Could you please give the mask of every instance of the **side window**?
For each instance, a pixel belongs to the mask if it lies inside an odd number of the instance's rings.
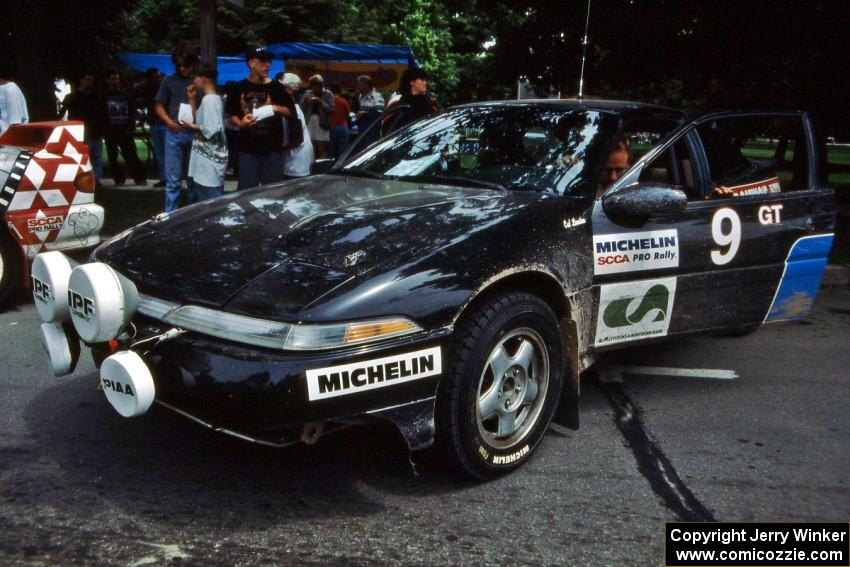
[[[678,122],[673,120],[656,118],[641,118],[628,121],[616,139],[607,159],[603,164],[596,191],[597,198],[610,186],[626,174],[632,167],[638,161],[667,136],[672,130],[678,126]]]
[[[707,198],[729,198],[807,189],[809,166],[804,131],[800,117],[759,116],[755,117],[734,117],[717,119],[701,124],[697,129],[705,149],[709,167],[709,175],[713,185]]]
[[[678,124],[674,121],[658,119],[643,119],[641,120],[632,120],[626,124],[621,136],[621,140],[625,141],[630,150],[632,165],[639,160],[671,132]]]
[[[639,182],[653,182],[674,185],[680,188],[687,194],[689,199],[700,198],[696,190],[693,161],[684,139],[676,143],[663,153],[644,166],[641,172]]]

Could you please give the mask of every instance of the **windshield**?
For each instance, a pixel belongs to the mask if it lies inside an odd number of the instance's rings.
[[[405,179],[487,187],[528,190],[566,195],[575,194],[590,181],[604,142],[616,126],[616,117],[588,110],[549,109],[529,106],[483,106],[453,109],[430,118],[422,120],[386,138],[349,161],[339,172],[384,178]]]

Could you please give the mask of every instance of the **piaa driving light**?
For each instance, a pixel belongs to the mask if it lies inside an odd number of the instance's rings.
[[[318,350],[358,344],[406,335],[422,330],[419,326],[404,318],[391,318],[373,321],[318,325],[300,325],[261,319],[224,312],[197,306],[183,306],[171,310],[162,316],[162,320],[171,325],[188,330],[228,340],[262,347],[289,350]],[[155,306],[143,302],[142,311],[153,315]]]

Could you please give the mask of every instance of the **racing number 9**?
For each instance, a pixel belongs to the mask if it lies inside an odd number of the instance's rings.
[[[715,243],[721,247],[729,247],[725,250],[721,249],[712,249],[710,254],[712,262],[717,265],[724,265],[732,261],[736,254],[739,248],[741,240],[741,222],[739,217],[735,210],[728,208],[722,208],[717,210],[712,219],[712,237]],[[728,220],[728,224],[723,222]],[[728,229],[724,228],[728,225]]]

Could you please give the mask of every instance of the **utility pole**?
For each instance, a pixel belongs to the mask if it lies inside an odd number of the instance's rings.
[[[216,0],[199,0],[200,28],[200,56],[202,62],[215,66],[216,64],[216,45],[215,41],[216,27],[215,21],[216,9]]]

